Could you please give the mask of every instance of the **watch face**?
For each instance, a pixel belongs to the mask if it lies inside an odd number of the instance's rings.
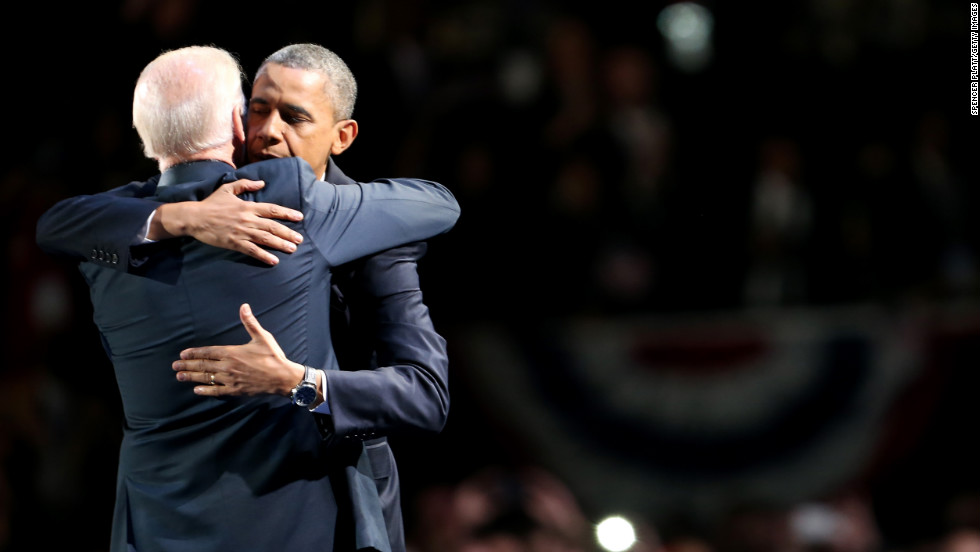
[[[293,398],[294,404],[301,406],[307,406],[313,403],[316,397],[316,391],[315,387],[308,385],[302,385],[296,389]]]

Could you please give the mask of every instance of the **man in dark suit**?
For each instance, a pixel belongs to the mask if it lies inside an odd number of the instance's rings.
[[[331,332],[343,373],[330,373],[326,379],[332,415],[315,417],[327,434],[358,435],[365,440],[349,439],[342,444],[351,460],[341,481],[353,507],[341,512],[354,518],[358,536],[375,530],[360,521],[377,517],[368,509],[381,508],[392,551],[405,550],[397,465],[384,435],[408,429],[440,431],[448,414],[448,359],[445,342],[435,330],[423,300],[416,266],[427,245],[419,241],[333,268]],[[255,188],[254,183],[239,181],[225,185],[203,201],[162,205],[146,199],[131,199],[143,193],[139,186],[124,187],[108,193],[67,199],[50,210],[44,228],[52,244],[77,256],[89,253],[96,261],[128,271],[128,245],[149,214],[159,207],[160,215],[153,217],[148,236],[155,239],[183,233],[215,246],[236,250],[272,264],[279,259],[258,244],[289,252],[297,242],[294,232],[267,217],[296,220],[297,212],[271,204],[237,201],[235,194]],[[247,123],[249,160],[291,156],[303,157],[325,181],[339,185],[355,183],[340,171],[330,156],[342,153],[357,137],[358,125],[351,117],[357,86],[348,68],[335,54],[317,45],[297,43],[271,54],[256,73]],[[179,376],[206,386],[212,373],[223,385],[199,387],[195,390],[204,395],[280,393],[292,374],[282,365],[262,362],[269,350],[258,339],[248,345],[208,352],[223,359],[181,365]],[[243,312],[243,322],[262,332],[253,315]],[[397,394],[412,400],[387,403],[380,398]],[[363,427],[362,419],[372,419],[371,426]]]
[[[338,499],[330,474],[352,463],[333,446],[352,427],[372,428],[377,424],[376,415],[363,408],[346,412],[344,428],[321,424],[322,439],[311,411],[337,414],[345,409],[334,400],[348,392],[344,378],[326,377],[307,366],[336,370],[337,364],[324,329],[328,326],[331,269],[365,255],[449,230],[458,216],[458,206],[446,188],[422,181],[387,181],[341,186],[319,182],[308,163],[298,158],[269,160],[234,170],[234,145],[243,139],[240,70],[231,55],[214,48],[187,48],[164,54],[143,71],[134,96],[134,120],[148,156],[159,160],[162,174],[135,188],[165,205],[208,198],[222,184],[245,178],[268,183],[245,197],[301,212],[303,220],[287,225],[302,238],[291,255],[279,255],[273,267],[192,239],[164,240],[151,244],[111,251],[112,242],[97,244],[90,260],[79,265],[90,286],[96,323],[114,367],[123,400],[125,419],[113,530],[113,550],[332,549],[338,534]],[[221,346],[241,343],[248,337],[233,312],[242,302],[241,317],[248,322],[254,311],[280,338],[273,351],[284,369],[292,371],[297,382],[287,393],[197,398],[180,385],[168,365],[185,348],[208,344]],[[376,515],[355,538],[357,548],[389,549],[384,521]],[[38,244],[50,253],[74,253],[57,239],[65,228],[43,218],[38,225]],[[150,226],[159,230],[176,221],[161,206]],[[412,403],[411,392],[377,397],[388,403]],[[231,384],[228,373],[206,375],[209,384]],[[348,491],[355,501],[364,493],[355,479]]]

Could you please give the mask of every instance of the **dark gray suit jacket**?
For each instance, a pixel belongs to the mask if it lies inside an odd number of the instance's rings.
[[[297,251],[272,268],[236,253],[213,248],[192,240],[171,240],[139,248],[110,250],[111,244],[93,247],[93,261],[80,264],[91,289],[96,321],[113,364],[123,400],[125,419],[112,550],[290,549],[295,546],[330,550],[336,537],[337,499],[330,472],[362,463],[339,452],[337,434],[321,440],[313,416],[280,397],[213,399],[197,397],[175,380],[170,364],[184,347],[243,343],[249,340],[237,317],[237,305],[249,301],[261,323],[276,335],[287,356],[295,361],[336,370],[336,359],[322,329],[329,325],[330,268],[385,248],[430,237],[450,229],[458,216],[458,206],[448,191],[435,183],[385,182],[339,187],[316,181],[305,161],[289,159],[254,164],[233,172],[229,166],[213,162],[190,163],[165,172],[154,195],[162,202],[201,199],[222,183],[244,177],[267,181],[266,188],[254,194],[252,199],[277,203],[304,211],[305,221],[291,225],[306,238]],[[384,522],[375,516],[360,523],[357,546],[388,550]],[[338,404],[334,415],[341,414],[346,428],[377,428],[380,410],[398,411],[399,404],[380,405],[364,419],[357,421],[358,411],[347,412]],[[345,492],[355,500],[378,501],[378,495],[355,480]],[[59,254],[57,232],[47,231],[40,220],[38,245]],[[328,377],[328,407],[345,392],[344,382]],[[111,269],[125,262],[128,270]],[[358,511],[375,512],[369,504]]]

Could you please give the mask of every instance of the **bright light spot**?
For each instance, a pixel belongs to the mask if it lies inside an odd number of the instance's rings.
[[[657,17],[657,26],[667,43],[667,51],[672,62],[684,70],[696,71],[704,67],[710,59],[712,54],[711,37],[714,24],[712,13],[703,6],[690,2],[680,2],[666,6]]]
[[[635,531],[631,523],[625,519],[619,516],[611,516],[600,522],[596,527],[596,537],[600,545],[606,550],[613,552],[621,552],[629,549],[636,541]]]

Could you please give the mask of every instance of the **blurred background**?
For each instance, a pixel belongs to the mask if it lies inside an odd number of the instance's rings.
[[[463,211],[456,229],[433,240],[420,268],[425,296],[437,328],[450,344],[452,408],[441,435],[395,435],[409,542],[414,552],[659,550],[682,552],[975,552],[980,549],[980,484],[977,439],[980,354],[980,253],[977,215],[978,118],[969,116],[970,3],[915,0],[704,2],[391,1],[242,3],[223,0],[120,0],[69,4],[27,3],[4,37],[2,216],[3,353],[0,382],[0,550],[107,550],[121,412],[112,370],[98,342],[86,289],[75,268],[46,257],[33,242],[37,217],[59,199],[147,179],[157,167],[143,156],[130,117],[132,87],[142,67],[164,49],[210,43],[236,53],[250,78],[265,55],[291,42],[318,42],[343,56],[359,80],[359,138],[336,162],[355,180],[407,175],[442,182],[456,194]]]

